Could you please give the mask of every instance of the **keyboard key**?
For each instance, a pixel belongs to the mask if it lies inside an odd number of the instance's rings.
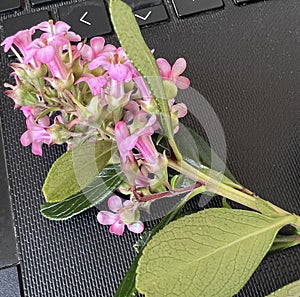
[[[32,6],[34,6],[46,4],[53,3],[58,1],[60,0],[32,0],[30,1]]]
[[[63,6],[59,8],[59,12],[60,20],[64,21],[71,26],[73,31],[79,34],[83,38],[87,38],[92,37],[98,35],[102,35],[110,33],[112,31],[108,16],[103,1],[86,1],[80,3],[67,6]]]
[[[220,8],[224,6],[224,4],[222,0],[183,0],[185,1],[179,0],[172,0],[176,13],[178,17],[182,17],[200,12],[203,12],[209,10]]]
[[[7,11],[19,9],[21,6],[21,0],[0,0],[0,12],[5,12]]]
[[[135,10],[136,10],[152,6],[156,6],[157,5],[162,4],[162,0],[124,0],[124,2],[131,6],[132,9]]]
[[[253,2],[258,0],[233,0],[235,4],[241,4]]]
[[[164,6],[165,5],[159,5],[154,7],[146,8],[134,11],[135,16],[138,24],[141,26],[164,21],[168,19],[168,15]]]
[[[41,11],[30,14],[23,15],[16,17],[10,18],[3,21],[3,25],[5,37],[11,36],[12,35],[16,33],[17,31],[22,30],[28,29],[35,25],[36,25],[43,21],[48,21],[50,17],[50,15],[48,11]]]

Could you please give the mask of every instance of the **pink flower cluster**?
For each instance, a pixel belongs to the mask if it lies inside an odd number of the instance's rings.
[[[91,39],[89,44],[81,41],[81,37],[70,30],[70,25],[60,21],[55,23],[51,20],[39,24],[27,30],[20,31],[13,36],[6,38],[2,44],[5,51],[13,50],[19,62],[11,64],[16,85],[6,84],[7,90],[5,94],[14,100],[15,108],[20,107],[26,118],[27,131],[21,136],[21,143],[25,146],[32,144],[32,153],[42,155],[42,144],[50,145],[67,143],[69,148],[82,141],[94,141],[104,139],[110,139],[115,140],[119,150],[121,166],[127,178],[127,185],[123,186],[123,191],[130,191],[134,193],[143,189],[154,193],[161,190],[167,182],[167,164],[165,156],[157,151],[152,138],[154,133],[163,133],[160,124],[153,112],[156,106],[146,82],[131,63],[123,49],[110,44],[106,44],[103,37],[95,37]],[[171,94],[177,94],[177,88],[185,89],[190,85],[189,80],[181,75],[187,67],[184,58],[179,58],[172,67],[165,59],[158,59],[157,62],[162,78],[172,90]],[[184,104],[176,104],[174,98],[168,98],[175,134],[178,129],[178,119],[188,113]],[[120,218],[124,218],[122,208],[114,197],[111,209],[117,211],[119,218],[115,217],[111,227],[113,233],[120,234],[124,228],[120,225]],[[130,230],[141,231],[141,224],[135,225],[133,221],[121,220]],[[113,221],[112,215],[103,214],[98,216],[100,222],[105,224]],[[33,35],[38,31],[43,31],[39,38],[33,39]],[[125,204],[125,210],[130,206]]]

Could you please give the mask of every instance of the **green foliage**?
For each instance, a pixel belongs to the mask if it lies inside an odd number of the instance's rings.
[[[132,63],[147,82],[152,93],[152,95],[157,105],[158,110],[157,111],[161,118],[162,124],[165,131],[164,132],[169,139],[173,139],[173,131],[168,103],[166,96],[164,87],[156,61],[153,55],[144,40],[138,25],[130,7],[120,0],[110,0],[110,13],[112,22],[116,33],[121,44]]]
[[[182,154],[184,160],[192,165],[197,165],[204,166],[211,169],[212,164],[211,164],[214,159],[214,166],[213,170],[217,172],[224,171],[224,175],[228,183],[228,179],[237,184],[239,184],[224,162],[212,149],[208,143],[199,135],[193,130],[185,127],[181,125],[179,132],[175,135],[175,139],[178,147]]]
[[[151,238],[158,232],[171,222],[173,219],[177,218],[185,204],[191,199],[195,196],[206,191],[204,186],[197,188],[184,197],[185,198],[161,220],[160,223],[150,230],[144,232],[141,237],[139,241],[134,246],[138,253],[130,269],[126,274],[121,283],[114,297],[126,297],[135,296],[134,294],[136,291],[136,272],[140,258],[142,254],[143,249]]]
[[[300,236],[298,235],[284,235],[278,234],[275,239],[271,248],[269,252],[272,253],[278,252],[285,249],[295,246],[300,244]]]
[[[43,192],[47,202],[51,203],[63,201],[69,197],[76,194],[89,185],[107,164],[111,157],[112,153],[112,142],[103,140],[92,143],[85,143],[67,152],[57,159],[52,166],[44,183]]]
[[[279,229],[293,220],[292,216],[270,218],[254,212],[240,210],[220,209],[211,209],[186,216],[171,223],[152,238],[144,249],[138,265],[136,283],[137,290],[147,297],[168,296],[176,296],[185,297],[198,296],[209,297],[213,296],[230,297],[237,293],[245,285],[270,248]]]
[[[300,280],[297,281],[292,283],[267,296],[268,297],[300,297]]]
[[[41,206],[41,212],[43,216],[49,219],[54,220],[65,220],[70,218],[96,205],[102,201],[110,196],[114,190],[116,190],[123,180],[123,174],[120,168],[116,168],[112,165],[108,165],[110,166],[105,167],[101,172],[88,187],[76,194],[62,201],[54,203],[46,203]]]

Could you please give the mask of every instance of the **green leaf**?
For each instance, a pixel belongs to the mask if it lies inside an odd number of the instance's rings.
[[[178,147],[182,154],[184,160],[194,166],[193,161],[197,166],[201,165],[210,168],[213,166],[215,167],[211,168],[215,171],[224,171],[224,175],[235,183],[239,183],[227,167],[223,160],[216,154],[205,140],[198,134],[193,130],[180,125],[179,132],[175,135],[175,139]],[[212,165],[212,160],[215,162]]]
[[[111,195],[114,190],[116,190],[123,180],[123,174],[120,168],[119,169],[112,165],[108,165],[110,166],[105,167],[102,171],[88,187],[76,194],[60,202],[52,203],[46,203],[41,206],[41,212],[43,216],[49,219],[54,220],[65,220],[70,218],[96,205]]]
[[[300,297],[300,280],[299,280],[290,284],[267,296],[265,297]]]
[[[300,236],[298,235],[282,235],[278,234],[275,239],[271,248],[269,252],[272,253],[276,252],[292,247],[300,244]]]
[[[184,199],[165,216],[155,227],[150,230],[144,232],[141,237],[139,241],[134,246],[138,253],[130,269],[126,274],[118,288],[118,289],[114,297],[128,297],[135,296],[136,290],[136,271],[138,266],[139,260],[142,255],[142,251],[150,239],[158,232],[180,214],[181,210],[188,201],[195,196],[205,191],[205,187],[203,186],[198,188],[197,188],[184,197]]]
[[[173,139],[173,129],[172,127],[168,101],[166,97],[164,86],[160,74],[156,61],[153,55],[144,40],[139,27],[136,21],[136,19],[130,7],[120,0],[110,0],[110,13],[112,22],[116,33],[121,44],[132,63],[147,82],[152,93],[154,99],[161,114],[161,119],[164,132],[169,139]]]
[[[258,197],[256,199],[256,205],[258,210],[263,214],[270,217],[278,217],[278,212],[276,211],[271,203],[262,199]]]
[[[112,142],[103,140],[92,143],[85,143],[67,152],[55,161],[50,170],[46,179],[42,190],[47,202],[52,203],[62,201],[71,196],[79,192],[90,184],[99,173],[106,166],[112,155]]]
[[[171,223],[153,237],[144,250],[137,269],[136,289],[147,297],[168,296],[188,297],[193,296],[212,297],[210,296],[230,297],[237,293],[245,285],[270,248],[278,230],[287,224],[294,222],[295,218],[290,216],[275,218],[270,218],[254,212],[239,210],[222,209],[210,209],[186,216]]]
[[[228,199],[223,197],[222,200],[222,204],[223,208],[230,209],[232,209],[231,205],[229,203]]]

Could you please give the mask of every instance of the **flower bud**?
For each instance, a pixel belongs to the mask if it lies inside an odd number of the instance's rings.
[[[53,142],[53,143],[58,144],[62,144],[66,142],[70,137],[70,132],[64,127],[66,126],[60,123],[57,123],[53,125],[48,129],[47,129],[48,131],[51,135]]]
[[[50,83],[53,88],[57,90],[62,92],[70,87],[74,84],[74,75],[71,73],[70,72],[66,78],[66,79],[55,78],[55,77],[50,78],[48,77],[44,79],[46,80]]]
[[[167,98],[164,98],[168,100],[176,97],[178,92],[178,89],[174,82],[170,80],[164,80],[163,83],[164,88],[166,97]]]

